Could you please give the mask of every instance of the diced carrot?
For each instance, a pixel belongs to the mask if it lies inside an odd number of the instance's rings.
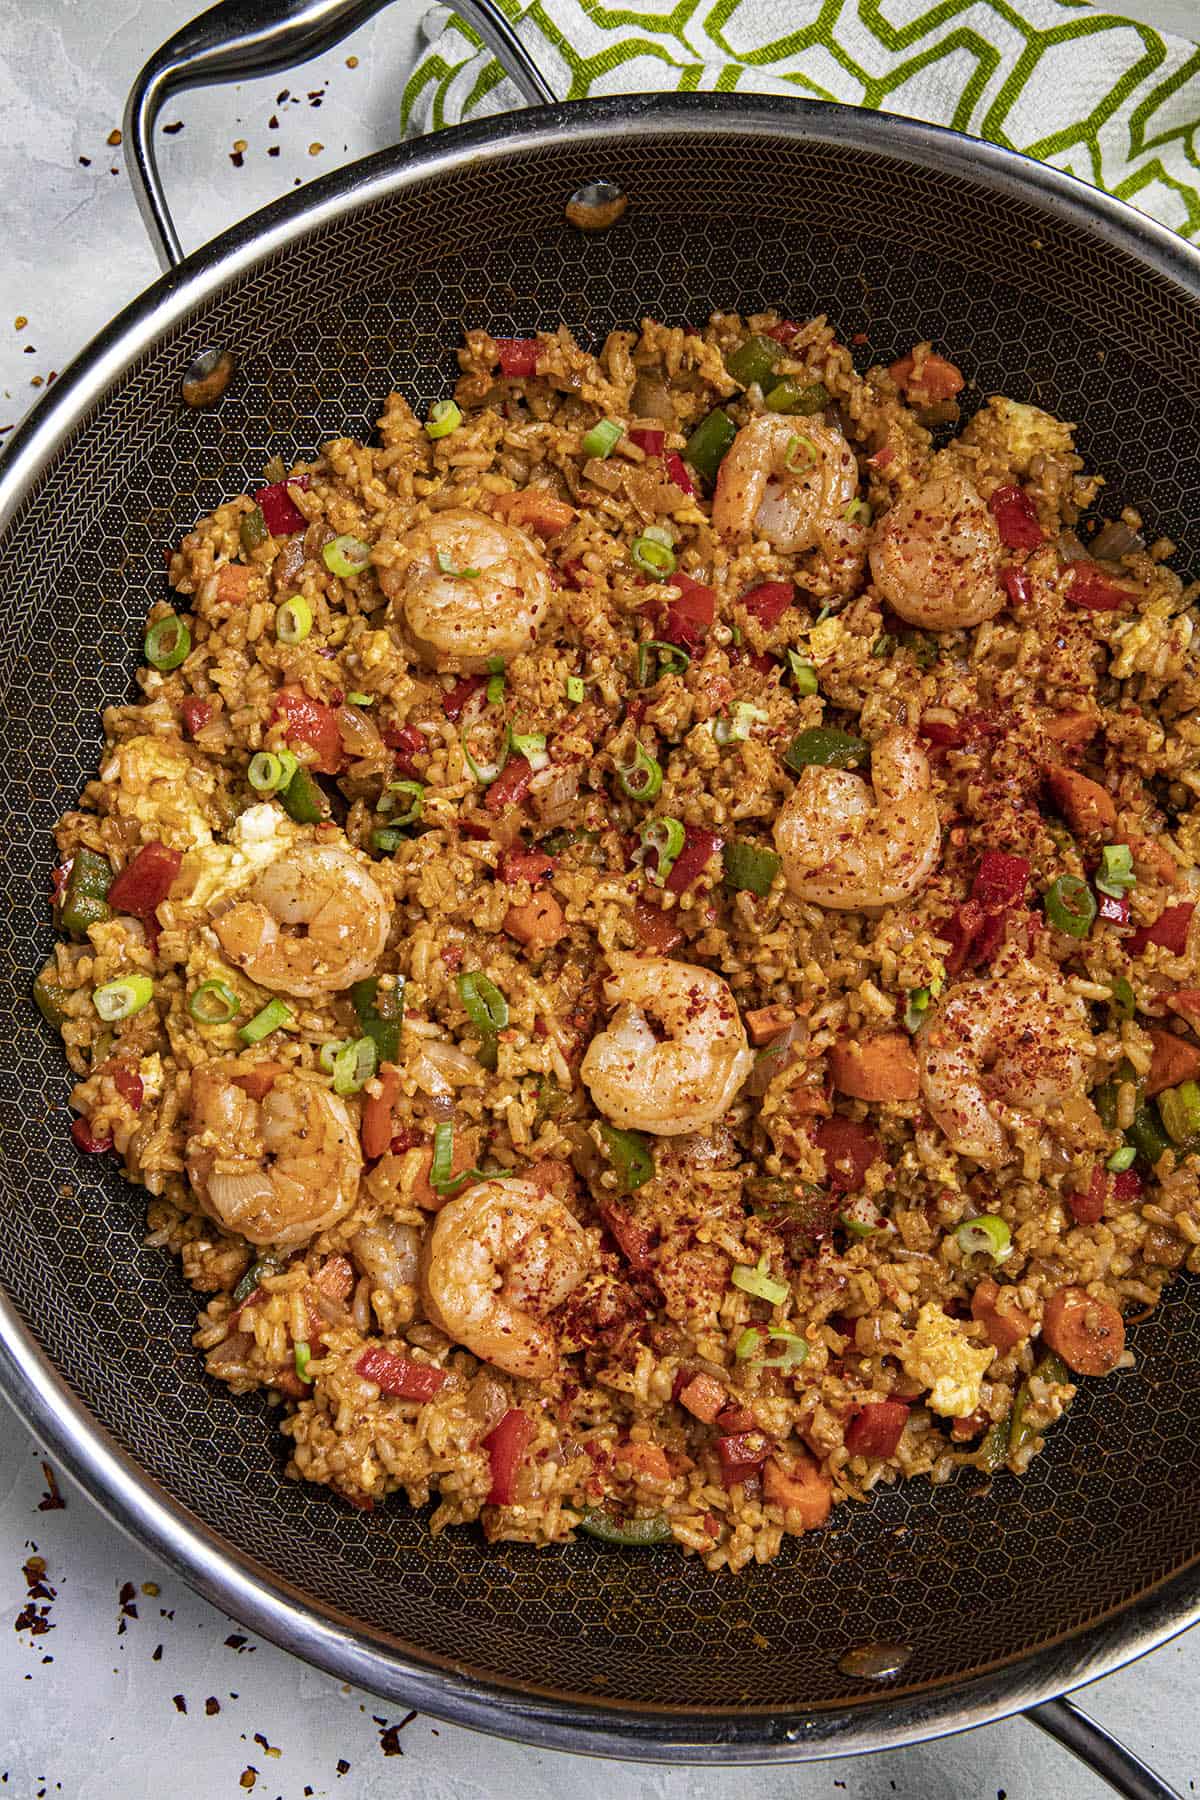
[[[522,490],[494,496],[491,503],[493,511],[508,522],[519,527],[529,527],[549,539],[568,527],[575,517],[574,508],[548,491],[536,488]]]
[[[832,1484],[830,1476],[806,1453],[800,1450],[787,1462],[776,1456],[769,1456],[763,1468],[763,1491],[765,1500],[788,1513],[798,1514],[803,1528],[807,1530],[818,1528],[827,1521],[832,1505]]]
[[[1054,766],[1046,770],[1046,779],[1055,803],[1073,829],[1085,833],[1108,831],[1115,826],[1117,818],[1116,806],[1110,794],[1097,782],[1065,767]]]
[[[348,1257],[340,1253],[336,1253],[325,1260],[314,1278],[315,1284],[328,1298],[341,1301],[348,1299],[355,1286],[355,1270]]]
[[[232,605],[244,603],[248,599],[252,570],[246,565],[232,562],[222,565],[217,573],[216,590],[216,597],[219,602]]]
[[[360,1130],[363,1154],[369,1161],[382,1156],[389,1149],[393,1132],[392,1118],[394,1106],[400,1090],[400,1073],[394,1065],[385,1063],[378,1074],[380,1091],[378,1095],[366,1094],[363,1102]]]
[[[971,1306],[972,1318],[983,1325],[989,1342],[1002,1356],[1030,1335],[1032,1323],[1018,1307],[1010,1302],[1001,1307],[1000,1302],[1002,1291],[997,1283],[989,1278],[980,1282],[974,1290]]]
[[[761,1008],[751,1009],[742,1015],[751,1042],[757,1046],[765,1044],[780,1034],[791,1021],[792,1009],[781,1005],[770,1005]]]
[[[657,1481],[666,1482],[670,1477],[670,1468],[666,1454],[660,1445],[652,1443],[626,1443],[619,1446],[617,1453],[618,1460],[629,1463],[635,1472]]]
[[[232,1077],[233,1083],[255,1101],[261,1101],[273,1086],[276,1079],[284,1072],[283,1065],[272,1062],[263,1062]]]
[[[712,1424],[726,1404],[726,1393],[724,1387],[716,1378],[702,1372],[692,1377],[681,1390],[678,1397],[680,1404],[704,1423]]]
[[[1099,728],[1099,718],[1083,711],[1068,711],[1053,716],[1044,722],[1043,729],[1047,736],[1060,743],[1076,746],[1090,742]]]
[[[558,943],[567,933],[567,927],[561,906],[551,893],[539,893],[523,905],[509,907],[503,922],[503,930],[527,948],[536,952],[547,949]]]
[[[830,1053],[830,1070],[835,1087],[843,1094],[870,1102],[911,1101],[919,1096],[919,1081],[916,1057],[909,1038],[903,1033],[886,1033],[860,1040],[845,1039],[834,1046]]]
[[[1152,1062],[1146,1080],[1144,1090],[1146,1097],[1151,1098],[1168,1088],[1176,1086],[1185,1081],[1195,1080],[1200,1071],[1200,1047],[1165,1030],[1150,1028],[1148,1033],[1153,1046]]]
[[[915,350],[890,365],[888,372],[909,401],[917,405],[927,405],[955,397],[964,386],[964,377],[956,365],[924,346],[917,346]],[[927,351],[916,370],[918,351]]]
[[[1122,1315],[1109,1303],[1094,1299],[1081,1287],[1066,1287],[1057,1291],[1046,1305],[1043,1320],[1043,1337],[1050,1349],[1056,1352],[1074,1373],[1092,1376],[1106,1375],[1115,1367],[1124,1350],[1125,1333]]]

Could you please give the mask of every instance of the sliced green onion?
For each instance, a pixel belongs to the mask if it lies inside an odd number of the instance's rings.
[[[651,536],[646,532],[634,538],[630,546],[630,557],[635,566],[654,580],[663,581],[676,569],[676,557],[672,547]]]
[[[546,748],[546,735],[541,733],[520,733],[510,732],[510,742],[517,755],[526,759],[536,772],[548,766],[550,760]]]
[[[311,1351],[309,1343],[305,1341],[297,1341],[294,1346],[294,1364],[297,1377],[305,1383],[312,1384],[312,1377],[307,1373],[311,1355]]]
[[[352,690],[346,694],[347,703],[366,708],[374,705],[375,696],[359,690]]]
[[[351,534],[345,532],[324,545],[322,549],[322,559],[327,569],[337,577],[344,579],[356,576],[361,573],[370,565],[371,545]]]
[[[1044,895],[1046,916],[1056,928],[1076,938],[1086,937],[1096,916],[1097,904],[1089,886],[1082,878],[1071,874],[1066,874],[1057,878]]]
[[[582,439],[582,450],[585,456],[591,458],[606,459],[623,436],[624,428],[613,420],[604,419],[591,428]]]
[[[282,1266],[273,1256],[267,1255],[256,1260],[246,1272],[233,1291],[232,1299],[237,1305],[245,1300],[261,1283],[264,1277],[276,1276],[282,1272]]]
[[[633,747],[634,756],[631,764],[617,764],[618,783],[626,796],[636,801],[652,801],[661,790],[663,779],[662,765],[636,740]]]
[[[602,1140],[617,1177],[618,1189],[622,1194],[631,1194],[655,1175],[655,1163],[649,1141],[642,1133],[621,1129],[601,1120],[599,1128]]]
[[[165,672],[173,670],[181,665],[189,654],[192,644],[190,631],[186,621],[175,613],[157,620],[146,633],[143,650],[146,661],[159,671]]]
[[[769,390],[764,397],[768,411],[793,415],[811,416],[819,412],[830,404],[830,395],[821,381],[803,384],[788,376]]]
[[[287,646],[294,646],[303,642],[312,631],[313,615],[309,603],[299,594],[282,603],[277,609],[275,624],[276,638]]]
[[[287,785],[288,781],[282,761],[278,755],[270,752],[259,752],[251,759],[248,770],[248,780],[257,793],[273,793]]]
[[[870,752],[867,742],[837,728],[818,726],[802,731],[792,741],[782,759],[790,767],[798,771],[808,766],[824,766],[842,769],[857,768],[868,760]]]
[[[1200,1134],[1200,1087],[1195,1080],[1188,1080],[1177,1086],[1159,1093],[1157,1097],[1158,1110],[1167,1133],[1174,1145],[1181,1145]]]
[[[321,1045],[318,1055],[319,1065],[323,1072],[332,1076],[337,1055],[353,1044],[356,1040],[347,1039],[345,1040],[329,1041]]]
[[[896,639],[888,633],[883,633],[872,644],[871,653],[873,657],[881,659],[891,655],[896,647]]]
[[[462,1004],[481,1041],[478,1059],[482,1066],[492,1071],[496,1070],[498,1058],[498,1033],[508,1025],[509,1009],[506,997],[484,972],[476,970],[462,973],[457,977],[457,990]]]
[[[921,1026],[931,1001],[931,992],[927,986],[910,991],[907,996],[904,1019],[905,1028],[911,1033],[915,1033]]]
[[[1120,899],[1126,890],[1136,885],[1137,878],[1133,868],[1132,852],[1126,845],[1105,845],[1101,853],[1101,866],[1094,879],[1096,888],[1110,897]]]
[[[732,379],[745,389],[756,383],[763,388],[784,350],[778,341],[759,334],[752,334],[725,357],[725,367]]]
[[[573,704],[580,704],[585,698],[585,684],[581,677],[574,675],[568,675],[565,679],[565,691],[567,700]]]
[[[391,796],[398,795],[408,798],[409,803],[405,811],[390,818],[390,826],[401,827],[421,818],[425,788],[421,782],[409,778],[388,783],[379,803],[378,810],[390,816],[396,803]]]
[[[789,647],[787,651],[788,666],[799,695],[806,697],[816,694],[818,690],[818,677],[815,668],[794,649]]]
[[[1127,1171],[1136,1160],[1137,1154],[1136,1148],[1131,1145],[1124,1145],[1111,1155],[1107,1160],[1105,1166],[1108,1171],[1115,1173],[1121,1173]]]
[[[487,703],[491,705],[502,705],[506,684],[505,674],[501,673],[489,675],[485,691]]]
[[[793,473],[802,473],[817,462],[818,458],[817,448],[812,439],[805,436],[796,435],[789,439],[785,450],[784,463],[787,470]]]
[[[231,1022],[238,1014],[241,1004],[236,993],[220,978],[210,978],[201,983],[188,998],[188,1010],[192,1017],[201,1024],[222,1025]]]
[[[290,1008],[282,1001],[276,998],[271,1001],[245,1025],[239,1028],[239,1036],[245,1044],[251,1045],[259,1043],[278,1029],[289,1029],[295,1025],[295,1018]]]
[[[94,990],[92,998],[96,1013],[107,1023],[118,1022],[135,1015],[148,1005],[153,995],[153,981],[145,974],[136,974],[109,982]]]
[[[718,744],[724,746],[730,743],[749,740],[753,722],[766,722],[770,716],[764,709],[743,700],[734,704],[732,720],[718,719],[714,726],[714,738]]]
[[[473,724],[481,722],[464,719],[460,727],[460,742],[464,757],[473,776],[482,785],[488,785],[497,779],[508,761],[510,740],[509,733],[505,732],[497,761],[487,763],[477,762],[469,747],[468,736]]]
[[[798,1366],[807,1359],[810,1346],[805,1338],[777,1327],[768,1327],[767,1334],[770,1339],[781,1342],[785,1346],[782,1356],[764,1359],[762,1364],[763,1368],[778,1368],[786,1370]]]
[[[642,865],[649,880],[662,887],[684,845],[686,834],[684,824],[669,816],[661,815],[642,822],[639,833],[640,844],[633,854],[633,863]]]
[[[959,1247],[964,1255],[987,1254],[997,1263],[1005,1261],[1012,1252],[1011,1232],[1007,1222],[995,1215],[981,1215],[964,1221],[957,1226],[955,1236]]]
[[[766,897],[781,866],[781,859],[776,853],[748,843],[728,843],[723,846],[724,885],[731,890],[751,892],[760,898]]]
[[[364,1036],[342,1047],[333,1058],[332,1072],[334,1092],[344,1096],[359,1092],[365,1084],[376,1072],[377,1060],[376,1044],[371,1037]]]
[[[691,658],[689,653],[681,647],[658,640],[648,640],[638,646],[638,684],[644,687],[652,684],[665,674],[684,674],[690,665]]]
[[[433,404],[424,428],[430,440],[436,440],[451,434],[461,425],[463,416],[457,404],[452,400],[439,400]]]
[[[841,1221],[845,1229],[853,1236],[861,1239],[869,1237],[883,1226],[883,1216],[877,1206],[864,1194],[852,1201],[841,1213]]]
[[[439,571],[443,574],[455,579],[473,580],[479,578],[480,570],[474,567],[456,568],[447,553],[439,550],[436,558]]]
[[[1133,1020],[1136,1009],[1136,999],[1134,991],[1128,979],[1122,976],[1117,978],[1113,983],[1110,992],[1110,1004],[1117,1019],[1123,1021]]]
[[[847,506],[842,515],[844,522],[853,524],[859,521],[865,527],[869,526],[872,520],[871,508],[868,503],[859,498],[855,498]]]
[[[371,834],[372,848],[384,855],[393,854],[405,840],[405,836],[403,832],[392,827],[381,827],[373,830]]]
[[[690,435],[683,453],[683,459],[706,480],[713,481],[722,460],[732,444],[737,432],[734,422],[722,409],[718,408],[706,416]]]
[[[765,1251],[756,1266],[737,1265],[732,1269],[731,1278],[732,1284],[753,1297],[762,1299],[772,1305],[782,1304],[790,1295],[788,1286],[773,1279],[767,1271],[767,1259]]]
[[[752,1325],[741,1333],[735,1345],[735,1359],[744,1361],[755,1355],[762,1345],[764,1332],[764,1328]]]
[[[741,647],[743,640],[743,634],[740,626],[735,626],[730,627],[731,641],[734,647]]]
[[[488,658],[485,667],[486,671],[489,675],[502,674],[505,670],[505,663],[503,657],[497,655]]]

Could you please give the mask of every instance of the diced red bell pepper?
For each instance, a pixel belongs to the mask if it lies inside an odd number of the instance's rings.
[[[197,696],[190,696],[181,701],[181,713],[185,727],[189,735],[193,738],[211,722],[216,710],[215,701]]]
[[[668,605],[662,630],[664,639],[689,650],[696,649],[715,620],[716,598],[714,591],[706,586],[677,571],[671,578],[671,582],[680,589],[679,597]]]
[[[540,347],[538,339],[506,338],[495,338],[495,342],[498,354],[500,370],[505,377],[511,379],[525,378],[534,376]]]
[[[724,841],[721,837],[709,831],[688,825],[686,829],[684,846],[666,878],[665,888],[676,895],[683,893],[700,875],[713,857],[721,851]]]
[[[144,1085],[140,1076],[135,1072],[119,1065],[113,1072],[114,1085],[121,1096],[135,1112],[140,1111],[144,1097]]]
[[[497,814],[509,807],[520,804],[528,790],[534,771],[528,759],[522,757],[510,758],[498,778],[487,788],[484,803],[487,810]]]
[[[511,885],[523,880],[535,885],[552,873],[555,867],[554,859],[543,851],[518,847],[503,851],[499,859],[498,872],[501,880],[506,884]]]
[[[648,457],[661,456],[664,450],[665,433],[663,429],[641,427],[632,429],[628,434],[630,441]]]
[[[165,898],[180,868],[182,852],[168,848],[156,839],[142,848],[112,883],[108,891],[107,900],[114,912],[129,914],[145,921],[153,919],[158,907]]]
[[[429,746],[425,737],[417,727],[409,724],[385,729],[382,734],[385,745],[396,753],[396,766],[402,775],[409,778],[415,778],[416,771],[411,759],[415,755],[427,750]]]
[[[1127,941],[1131,954],[1138,955],[1152,943],[1164,948],[1175,955],[1182,955],[1186,949],[1189,927],[1196,903],[1182,903],[1165,909],[1151,925],[1138,928]]]
[[[491,1467],[492,1483],[488,1498],[489,1504],[510,1505],[515,1497],[517,1475],[526,1451],[536,1432],[535,1424],[521,1409],[510,1409],[501,1418],[498,1423],[481,1441],[488,1451]]]
[[[393,1138],[393,1110],[399,1094],[400,1082],[399,1071],[388,1063],[379,1073],[379,1095],[365,1094],[361,1113],[360,1134],[363,1153],[367,1160],[373,1160],[385,1154],[391,1146]]]
[[[835,1115],[818,1122],[813,1131],[813,1140],[825,1156],[827,1185],[836,1193],[850,1193],[861,1189],[870,1166],[882,1156],[882,1146],[876,1134],[865,1124]]]
[[[776,625],[793,603],[795,592],[792,582],[779,582],[760,583],[742,596],[742,605],[768,629]]]
[[[425,1402],[433,1398],[446,1380],[446,1371],[396,1354],[380,1346],[372,1346],[365,1350],[355,1364],[356,1373],[374,1383],[387,1395]]]
[[[876,1458],[888,1458],[895,1454],[909,1415],[908,1405],[897,1401],[866,1403],[856,1414],[845,1432],[845,1445],[850,1455]]]
[[[770,337],[783,344],[790,343],[799,329],[798,323],[788,320],[784,320],[765,330],[764,335]]]
[[[999,580],[1007,595],[1010,604],[1015,605],[1027,606],[1032,598],[1032,582],[1025,569],[1014,564],[1003,565],[999,572]]]
[[[635,930],[640,943],[658,955],[667,956],[679,945],[684,935],[677,921],[675,912],[667,912],[646,899],[640,899],[635,903],[634,918]]]
[[[998,851],[985,851],[982,856],[972,886],[972,897],[986,909],[1019,905],[1023,903],[1028,883],[1032,873],[1032,864],[1025,858]]]
[[[641,1275],[649,1272],[653,1265],[650,1253],[654,1242],[653,1232],[636,1221],[630,1213],[613,1201],[606,1199],[597,1203],[604,1222],[633,1271]]]
[[[692,477],[679,453],[670,451],[664,458],[664,465],[670,481],[688,497],[696,496],[697,491]]]
[[[102,1140],[93,1136],[89,1122],[86,1118],[78,1117],[71,1123],[70,1134],[77,1148],[87,1154],[104,1154],[113,1148],[112,1138]]]
[[[459,680],[454,687],[444,694],[442,704],[445,715],[452,722],[458,722],[466,707],[476,694],[486,686],[487,677],[480,675],[468,675]]]
[[[1085,1225],[1097,1223],[1102,1216],[1108,1193],[1109,1176],[1103,1166],[1097,1162],[1094,1166],[1088,1190],[1084,1192],[1074,1192],[1066,1195],[1066,1201],[1076,1223]]]
[[[1131,905],[1128,895],[1113,896],[1098,891],[1096,896],[1098,904],[1098,916],[1101,921],[1121,926],[1129,925]]]
[[[1020,487],[1011,485],[999,488],[990,495],[988,504],[996,522],[1001,541],[1006,548],[1032,550],[1044,542],[1044,535],[1032,500]]]
[[[1072,578],[1067,592],[1067,600],[1072,604],[1093,611],[1103,612],[1120,610],[1131,604],[1132,596],[1128,590],[1119,587],[1095,564],[1088,562],[1075,562],[1069,566]]]
[[[758,1474],[770,1450],[770,1440],[760,1431],[750,1430],[717,1437],[714,1441],[721,1464],[722,1485],[732,1487]]]
[[[1128,1169],[1112,1175],[1112,1192],[1115,1200],[1120,1201],[1136,1200],[1142,1194],[1144,1185],[1141,1175],[1134,1169]]]
[[[311,767],[318,772],[332,775],[339,773],[343,760],[343,750],[340,730],[335,710],[332,706],[313,698],[300,687],[285,687],[275,696],[272,719],[283,718],[286,722],[288,742],[306,744],[316,753]]]
[[[300,474],[286,481],[271,484],[254,492],[252,497],[262,512],[264,521],[270,534],[277,537],[289,536],[306,528],[308,522],[292,500],[288,492],[289,487],[307,490],[310,480],[309,474]]]

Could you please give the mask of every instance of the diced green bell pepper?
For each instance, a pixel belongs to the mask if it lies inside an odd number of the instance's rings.
[[[107,859],[82,846],[74,854],[59,908],[59,922],[62,928],[73,936],[83,937],[90,926],[108,919],[112,915],[106,897],[113,879],[112,869]]]

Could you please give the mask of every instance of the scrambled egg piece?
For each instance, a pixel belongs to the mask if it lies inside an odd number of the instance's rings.
[[[1033,456],[1040,454],[1059,455],[1073,451],[1073,425],[1059,421],[1037,407],[1000,396],[991,396],[962,434],[963,441],[983,445],[1003,455],[1018,475],[1028,475]]]
[[[171,849],[186,850],[212,841],[207,804],[215,793],[216,779],[211,770],[192,760],[181,741],[140,734],[120,745],[101,772],[101,782],[110,789],[109,804],[114,817],[138,822],[145,842],[156,838]]]
[[[945,1417],[965,1417],[979,1407],[981,1381],[995,1354],[993,1347],[978,1345],[968,1338],[961,1323],[947,1316],[935,1302],[928,1302],[921,1307],[911,1341],[901,1357],[906,1374],[930,1390],[927,1404],[932,1411]]]
[[[843,635],[844,628],[838,618],[832,617],[812,627],[808,632],[807,639],[809,652],[815,661],[827,661],[834,654]]]
[[[232,825],[228,843],[217,844],[207,840],[185,855],[173,893],[178,901],[208,909],[240,891],[260,869],[284,853],[297,835],[293,826],[279,807],[266,801],[248,808]]]

